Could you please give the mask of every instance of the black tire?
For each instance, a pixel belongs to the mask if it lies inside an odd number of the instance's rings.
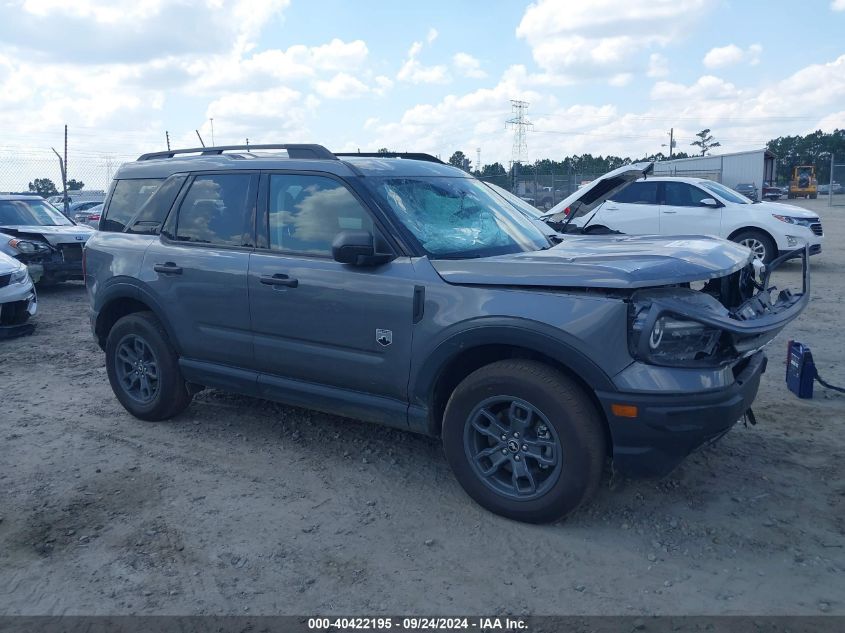
[[[109,332],[106,343],[106,364],[109,381],[117,398],[127,411],[137,418],[148,421],[158,421],[171,418],[179,414],[190,404],[192,397],[180,372],[177,355],[169,341],[166,332],[152,312],[136,312],[119,319]],[[134,395],[125,385],[127,367],[132,367],[132,363],[117,353],[126,351],[125,345],[146,349],[149,360],[148,366],[156,367],[156,382],[154,390],[149,390],[146,399],[139,394]],[[152,378],[151,372],[146,378],[149,385]],[[132,384],[139,384],[137,380]]]
[[[764,264],[768,264],[778,256],[778,251],[774,240],[766,233],[762,231],[754,229],[747,229],[739,232],[730,239],[737,243],[744,244],[753,250],[758,257]],[[759,249],[762,248],[762,253]]]
[[[524,522],[541,523],[562,518],[594,495],[600,483],[606,454],[604,426],[599,413],[590,398],[576,382],[558,370],[537,361],[515,359],[495,362],[472,373],[459,384],[448,401],[443,422],[443,443],[447,459],[461,486],[477,503],[493,513]],[[477,411],[487,411],[485,403],[494,402],[499,398],[511,398],[531,405],[543,421],[535,434],[527,427],[518,442],[556,442],[557,465],[543,467],[527,453],[518,453],[519,449],[528,450],[524,444],[504,455],[514,440],[502,441],[492,453],[502,464],[494,474],[486,477],[481,474],[481,462],[470,457],[475,450],[467,441],[477,437],[483,438],[493,447],[502,437],[495,438],[480,434],[473,420],[490,420]],[[534,470],[529,482],[535,489],[534,494],[520,492],[513,466],[529,468],[532,463]],[[497,490],[502,484],[495,477],[506,481],[509,477],[517,489],[510,493]],[[520,454],[526,455],[520,465],[513,462]],[[512,419],[503,410],[501,419]]]

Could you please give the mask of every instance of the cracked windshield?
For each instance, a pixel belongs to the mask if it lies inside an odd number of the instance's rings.
[[[478,181],[463,178],[433,177],[377,179],[375,187],[376,193],[393,211],[429,255],[436,258],[471,258],[540,250],[551,246],[544,235],[527,219],[510,209]]]

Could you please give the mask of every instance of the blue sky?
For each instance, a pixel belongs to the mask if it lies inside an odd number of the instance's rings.
[[[3,146],[47,147],[61,143],[61,126],[67,122],[76,146],[86,152],[113,152],[123,156],[162,148],[166,128],[174,145],[195,146],[197,127],[209,144],[213,117],[216,142],[319,142],[334,150],[373,150],[379,147],[449,155],[460,148],[473,159],[479,146],[483,163],[511,160],[512,131],[505,129],[512,98],[530,101],[527,161],[576,153],[638,155],[658,151],[674,126],[679,150],[687,150],[694,132],[710,126],[726,152],[760,146],[770,137],[845,126],[845,0],[803,2],[799,8],[792,2],[730,2],[714,0],[673,0],[490,2],[394,2],[322,0],[209,0],[202,2],[155,0],[1,0],[0,5],[0,134]]]

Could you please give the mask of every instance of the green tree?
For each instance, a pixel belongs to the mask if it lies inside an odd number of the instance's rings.
[[[488,164],[483,166],[481,170],[481,177],[488,177],[503,176],[507,174],[507,170],[499,162],[495,162],[492,164]]]
[[[47,178],[37,178],[28,184],[29,191],[45,197],[58,194],[58,192],[53,181]]]
[[[84,182],[73,179],[67,180],[67,187],[68,191],[73,191],[80,190],[84,188]]]
[[[380,147],[377,151],[378,154],[388,154],[393,153],[393,150],[391,150],[385,147],[381,148]]]
[[[702,156],[704,156],[712,149],[721,145],[718,141],[715,141],[713,136],[710,134],[711,130],[709,129],[704,129],[697,133],[698,140],[691,142],[690,146],[695,146],[699,147]]]
[[[448,162],[449,164],[469,172],[471,163],[467,158],[463,152],[459,150],[453,153]]]

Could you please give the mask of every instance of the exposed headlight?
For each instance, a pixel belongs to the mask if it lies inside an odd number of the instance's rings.
[[[28,272],[26,267],[22,267],[11,274],[10,284],[20,283],[24,283],[28,278]]]
[[[29,253],[46,252],[50,250],[50,246],[45,243],[27,240],[23,240],[15,238],[8,241],[8,245],[22,253]]]
[[[780,221],[790,224],[807,227],[809,228],[812,224],[818,222],[818,219],[804,218],[800,218],[796,217],[773,214],[772,213],[772,217]]]
[[[718,329],[691,320],[669,315],[660,316],[652,324],[649,318],[650,306],[635,306],[636,315],[631,322],[629,341],[630,351],[633,357],[653,364],[675,366],[692,366],[704,364],[718,364],[722,331]]]

